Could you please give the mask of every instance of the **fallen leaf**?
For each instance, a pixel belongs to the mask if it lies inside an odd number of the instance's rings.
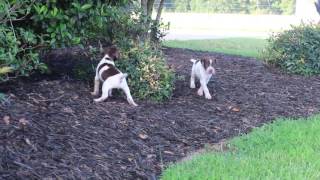
[[[19,123],[24,126],[26,126],[28,122],[25,118],[21,118],[20,120],[19,118]]]
[[[6,125],[9,125],[10,123],[10,117],[8,116],[4,116],[3,119]]]
[[[64,109],[63,107],[63,112],[70,113],[74,113],[74,111],[69,107],[65,107]]]
[[[174,155],[174,153],[170,151],[164,151],[165,155],[166,154]]]
[[[235,107],[231,109],[233,112],[239,112],[241,110],[239,108]]]
[[[138,135],[139,137],[140,138],[144,140],[148,138],[148,135],[144,134],[140,134]]]
[[[31,141],[27,138],[26,137],[25,141],[28,145],[32,146]]]
[[[147,157],[149,159],[156,157],[156,155],[154,154],[148,154]]]

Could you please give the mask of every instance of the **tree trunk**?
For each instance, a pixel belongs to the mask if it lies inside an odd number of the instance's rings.
[[[157,10],[156,18],[154,22],[152,20],[152,16],[153,8],[155,1],[156,0],[140,0],[143,13],[146,19],[145,20],[145,29],[147,30],[151,28],[149,27],[153,28],[151,30],[151,34],[147,33],[147,32],[143,35],[142,40],[144,41],[148,40],[155,41],[157,40],[157,28],[159,24],[163,7],[164,5],[164,0],[160,0],[159,6]]]
[[[155,0],[148,0],[147,5],[147,13],[148,17],[152,18],[153,7]]]
[[[164,0],[160,0],[159,6],[157,11],[156,22],[158,24],[160,20],[162,12],[162,11],[164,4]]]
[[[147,11],[148,7],[147,9],[148,5],[147,7],[148,1],[149,0],[141,0],[141,7],[143,11],[143,15],[146,16],[147,16]]]
[[[144,23],[144,29],[147,30],[150,28],[150,20],[151,16],[149,16],[149,0],[141,0],[141,6],[143,15],[142,19],[143,17]],[[142,34],[141,39],[142,41],[146,41],[150,38],[149,37],[148,31],[146,31]]]
[[[151,32],[151,41],[155,41],[154,42],[159,40],[157,36],[157,28],[159,24],[163,8],[164,4],[164,0],[160,0],[159,6],[157,12],[156,18],[154,22],[153,21],[154,25]]]

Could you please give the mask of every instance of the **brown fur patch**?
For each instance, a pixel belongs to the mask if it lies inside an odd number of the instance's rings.
[[[206,58],[201,59],[200,61],[203,66],[205,70],[210,66],[210,59]]]
[[[120,53],[117,47],[113,45],[114,46],[109,47],[104,50],[104,55],[108,54],[111,59],[114,60],[118,60],[120,57]]]
[[[117,69],[113,66],[110,67],[110,68],[102,72],[101,77],[104,81],[108,79],[110,77],[120,73],[118,69]]]
[[[101,64],[98,68],[98,72],[100,72],[100,71],[103,67],[107,66],[110,68],[106,70],[104,70],[101,74],[101,79],[104,81],[108,79],[110,77],[120,73],[120,71],[112,65],[107,63],[103,63],[105,64]]]
[[[98,72],[100,72],[100,70],[105,66],[109,66],[107,67],[114,66],[112,64],[108,63],[105,63],[101,64],[98,68]]]

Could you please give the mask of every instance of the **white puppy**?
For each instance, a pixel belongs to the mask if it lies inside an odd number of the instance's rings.
[[[134,106],[137,106],[132,97],[126,80],[127,75],[126,73],[122,73],[120,70],[115,67],[114,60],[117,60],[119,57],[119,52],[116,47],[112,46],[112,47],[106,50],[104,54],[104,56],[100,61],[96,69],[96,74],[94,80],[94,92],[90,93],[95,96],[99,94],[99,90],[100,82],[103,82],[102,87],[102,94],[100,98],[94,99],[95,102],[101,102],[105,100],[110,96],[112,95],[112,89],[116,88],[118,89],[122,89],[125,93],[126,94],[128,103]]]
[[[197,92],[199,96],[202,96],[204,92],[206,100],[207,99],[212,99],[208,88],[207,85],[210,80],[211,77],[216,73],[214,68],[212,64],[213,64],[213,60],[211,59],[203,59],[199,60],[191,59],[190,61],[193,63],[191,75],[190,84],[190,88],[196,88],[195,83],[195,78],[197,77],[200,81],[201,86],[200,87]]]

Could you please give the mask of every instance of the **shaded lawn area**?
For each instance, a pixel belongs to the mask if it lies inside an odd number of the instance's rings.
[[[320,154],[320,114],[306,119],[299,119],[295,121],[291,119],[281,119],[271,124],[255,129],[250,133],[241,137],[236,137],[230,141],[225,152],[217,152],[208,151],[199,155],[195,155],[189,160],[184,161],[168,168],[163,174],[162,180],[189,179],[197,180],[208,179],[298,179],[320,179],[320,162],[318,158]]]
[[[166,41],[163,43],[165,46],[177,48],[182,48],[195,50],[204,51],[223,53],[233,55],[237,55],[249,57],[259,58],[260,53],[266,45],[267,44],[267,40],[263,39],[253,38],[227,38],[225,39],[202,40],[172,40]]]

